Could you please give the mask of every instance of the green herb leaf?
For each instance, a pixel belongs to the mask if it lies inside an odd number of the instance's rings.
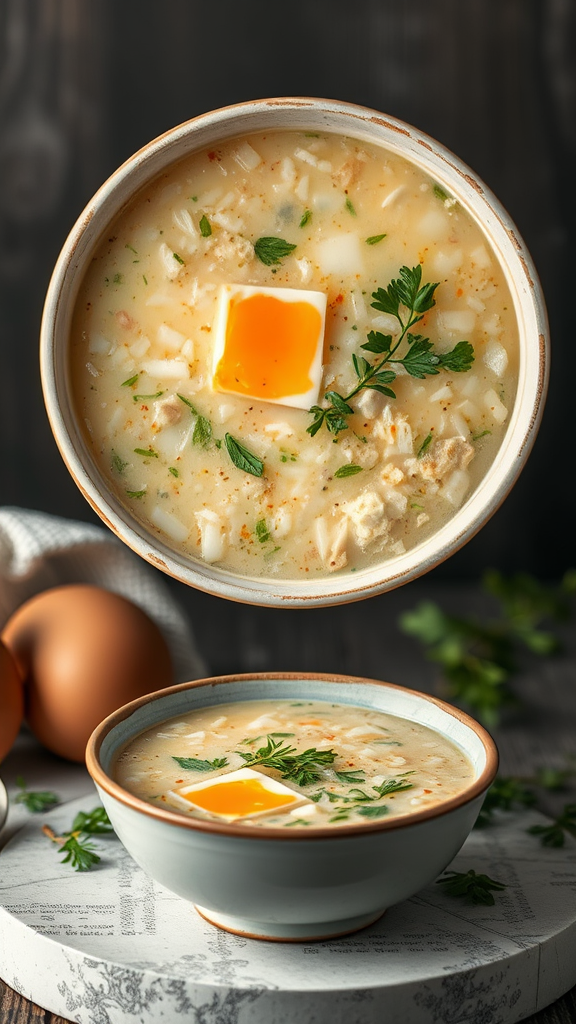
[[[334,770],[334,773],[339,781],[345,783],[350,783],[365,782],[365,773],[361,770]]]
[[[526,830],[529,834],[539,835],[542,845],[550,847],[557,848],[564,846],[566,834],[576,837],[576,803],[571,803],[565,805],[560,815],[553,821],[551,825],[535,825]]]
[[[262,236],[254,244],[254,250],[257,257],[264,265],[271,266],[280,264],[282,260],[295,250],[297,246],[275,236]]]
[[[266,745],[253,752],[236,751],[248,766],[252,767],[258,764],[278,770],[283,778],[291,780],[300,786],[311,785],[319,780],[321,768],[332,764],[336,756],[334,750],[324,750],[320,751],[314,748],[310,748],[298,754],[296,748],[288,745],[282,745],[282,740],[274,740],[273,736],[269,733]]]
[[[445,191],[439,184],[435,183],[433,187],[433,192],[435,196],[443,202],[445,202],[449,197]]]
[[[105,810],[101,805],[88,812],[80,811],[75,817],[72,826],[71,832],[80,832],[88,834],[103,834],[113,832],[113,827]]]
[[[451,351],[439,354],[440,368],[454,372],[467,372],[471,367],[474,360],[474,350],[472,345],[467,341],[460,341]]]
[[[373,786],[372,788],[379,796],[381,798],[392,793],[404,791],[413,788],[413,783],[406,781],[405,776],[413,774],[415,772],[406,772],[402,778],[397,779],[395,778],[386,780],[378,786]]]
[[[179,471],[176,467],[171,466],[167,468],[170,474],[177,478],[180,476]]]
[[[111,456],[111,464],[113,469],[120,474],[122,474],[124,470],[128,465],[128,462],[124,461],[118,454],[112,451]]]
[[[417,458],[419,459],[423,457],[428,449],[433,440],[433,436],[431,431],[426,437],[420,446],[417,452]]]
[[[23,804],[31,813],[39,813],[47,810],[59,804],[60,800],[57,794],[52,791],[31,791],[27,790],[25,780],[19,775],[16,780],[19,791],[14,799],[15,804]]]
[[[137,394],[132,396],[135,403],[146,400],[153,400],[159,398],[164,392],[160,390],[153,394]]]
[[[256,522],[255,530],[257,538],[260,543],[264,543],[270,540],[271,536],[264,518]]]
[[[116,273],[113,278],[113,283],[117,285],[122,284],[123,282],[123,275],[120,273]]]
[[[300,229],[304,227],[308,224],[312,217],[312,211],[308,209],[303,212],[299,225]]]
[[[471,439],[473,442],[477,441],[483,437],[489,435],[491,435],[492,432],[489,430],[483,430],[479,432],[479,433],[471,435]]]
[[[139,373],[135,373],[135,374],[123,382],[122,381],[121,387],[126,387],[133,386],[137,381],[139,377]]]
[[[216,758],[213,760],[205,760],[187,757],[179,757],[173,756],[173,759],[177,762],[182,769],[200,772],[214,771],[227,766],[228,762],[228,758]]]
[[[361,348],[368,351],[379,354],[390,351],[390,349],[393,343],[393,339],[391,335],[385,335],[377,331],[370,331],[367,336],[368,340],[366,344],[362,345]]]
[[[200,220],[199,223],[200,230],[202,237],[206,238],[212,236],[212,229],[210,223],[205,215],[203,215]]]
[[[447,871],[441,878],[437,879],[437,884],[444,884],[446,893],[451,896],[461,898],[474,905],[494,905],[495,901],[492,891],[502,891],[508,886],[495,880],[484,874],[478,874],[472,869],[465,873],[461,873],[454,871]]]
[[[231,460],[236,467],[243,471],[251,474],[257,477],[262,477],[264,470],[264,465],[262,461],[230,434],[226,433],[224,438],[226,447]]]
[[[205,448],[209,445],[212,438],[212,426],[210,420],[201,415],[198,415],[194,428],[192,438],[192,443]]]
[[[178,263],[183,266],[185,265],[185,261],[184,260],[178,253],[174,252],[172,253],[173,257],[176,261]]]
[[[135,448],[134,453],[139,455],[143,457],[158,458],[159,456],[157,452],[150,448],[148,449]]]
[[[146,488],[134,491],[130,490],[126,491],[127,496],[131,498],[139,498],[143,497],[146,493]]]
[[[387,805],[371,805],[369,806],[362,806],[357,808],[357,813],[362,816],[371,819],[377,819],[386,815],[389,813],[389,809]]]
[[[345,204],[346,208],[351,215],[355,217],[357,216],[357,214],[352,202],[348,196],[345,201]]]
[[[339,479],[348,477],[356,475],[362,471],[362,467],[358,465],[351,464],[347,464],[340,467],[334,472],[334,477]]]
[[[522,781],[513,777],[498,776],[487,792],[476,822],[474,827],[484,827],[492,822],[494,811],[499,810],[510,811],[516,805],[527,807],[533,806],[536,802],[536,793]]]
[[[386,233],[382,233],[382,234],[371,236],[365,239],[367,245],[373,245],[377,244],[381,241],[386,237],[387,237]]]
[[[89,870],[97,863],[99,863],[101,858],[96,852],[96,847],[88,840],[83,840],[74,835],[70,835],[66,841],[60,847],[60,852],[65,854],[61,863],[70,863],[75,870],[80,872]]]
[[[177,397],[185,404],[186,404],[191,411],[194,415],[198,415],[198,412],[193,404],[188,398],[181,394],[177,392]]]

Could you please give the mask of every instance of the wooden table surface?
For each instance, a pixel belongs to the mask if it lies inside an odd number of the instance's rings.
[[[273,670],[331,671],[382,679],[446,697],[436,667],[424,657],[423,649],[399,630],[398,618],[402,611],[416,606],[421,600],[433,600],[451,614],[487,616],[495,614],[496,608],[476,584],[437,583],[428,578],[377,598],[355,604],[326,609],[296,610],[254,608],[207,596],[170,580],[171,591],[186,612],[211,674]],[[563,768],[576,756],[576,640],[572,623],[558,630],[564,652],[549,658],[526,657],[513,683],[520,705],[499,726],[491,730],[499,746],[502,774],[530,775],[540,766]],[[36,776],[30,774],[30,743],[36,741],[24,736],[2,764],[2,778],[9,787],[19,773],[25,776],[29,788],[44,788],[47,778],[58,792],[58,777],[62,782],[79,770],[45,751],[34,757]],[[38,1008],[0,982],[0,1024],[62,1024],[62,1018]],[[527,1019],[532,1024],[566,1024],[576,1022],[576,987],[552,1005]],[[548,795],[543,809],[553,815],[567,802],[576,800],[576,778],[565,791]]]

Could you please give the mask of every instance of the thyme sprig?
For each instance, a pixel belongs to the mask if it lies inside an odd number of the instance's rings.
[[[290,780],[300,786],[312,785],[321,778],[320,769],[329,766],[335,761],[336,753],[332,750],[319,750],[311,748],[299,753],[295,747],[283,743],[282,739],[275,740],[272,735],[267,735],[266,745],[259,748],[254,752],[237,751],[247,767],[253,767],[257,765],[273,768],[280,772],[282,778]]]
[[[24,805],[31,813],[39,813],[48,810],[57,805],[60,801],[58,795],[52,791],[30,791],[26,788],[26,784],[22,776],[18,776],[16,781],[19,791],[14,799],[15,803]]]
[[[557,848],[564,846],[565,843],[566,833],[576,838],[576,803],[570,803],[565,805],[560,814],[554,819],[550,825],[535,825],[527,829],[528,833],[540,836],[542,845]]]
[[[436,884],[444,884],[444,890],[449,896],[462,898],[475,905],[483,905],[490,906],[495,904],[493,891],[502,891],[508,887],[504,884],[492,879],[485,874],[478,874],[471,868],[467,873],[452,871],[445,872],[441,878],[437,879]]]
[[[374,390],[390,398],[397,398],[390,386],[398,374],[389,366],[396,364],[403,367],[404,371],[415,378],[422,379],[429,375],[436,375],[443,369],[455,372],[465,372],[470,369],[474,358],[473,348],[468,341],[459,341],[451,351],[442,353],[435,351],[432,342],[423,335],[411,333],[412,329],[435,304],[434,293],[439,283],[422,283],[422,266],[411,267],[401,266],[396,279],[392,279],[386,289],[380,287],[373,293],[371,307],[392,316],[398,321],[400,332],[397,339],[377,331],[370,331],[367,336],[367,342],[360,348],[383,357],[372,364],[364,357],[353,353],[352,361],[357,380],[356,384],[345,396],[334,390],[327,391],[323,397],[329,403],[327,407],[315,405],[309,411],[315,418],[306,431],[313,437],[324,424],[331,433],[336,434],[348,428],[347,417],[355,412],[349,403],[364,389]],[[402,357],[394,355],[405,341],[409,347]]]

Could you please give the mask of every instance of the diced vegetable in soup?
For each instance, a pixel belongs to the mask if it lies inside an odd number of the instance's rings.
[[[320,701],[267,700],[225,704],[204,708],[147,730],[127,745],[117,759],[114,772],[116,780],[131,793],[146,801],[202,820],[236,822],[254,827],[303,828],[368,823],[425,810],[462,792],[476,778],[471,762],[463,751],[441,734],[416,722],[366,708]]]
[[[402,555],[447,522],[478,486],[498,451],[515,396],[518,353],[515,311],[503,273],[481,229],[463,207],[416,166],[385,149],[334,135],[276,131],[227,142],[179,162],[132,202],[102,242],[80,291],[73,322],[72,371],[78,408],[97,462],[119,499],[169,547],[241,575],[304,578],[358,569]]]

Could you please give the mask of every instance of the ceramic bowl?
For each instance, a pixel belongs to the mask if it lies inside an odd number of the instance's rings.
[[[184,583],[229,599],[272,606],[306,606],[345,603],[379,594],[413,579],[437,565],[471,539],[497,509],[514,484],[530,452],[540,421],[548,376],[548,329],[544,302],[533,262],[513,222],[489,189],[467,165],[433,139],[404,122],[371,109],[328,99],[289,97],[246,102],[206,113],[172,129],[129,158],[101,187],[75,224],[58,258],[46,298],[41,333],[41,366],[44,396],[52,431],[68,469],[92,508],[119,538],[146,560]],[[520,342],[520,363],[517,395],[498,454],[480,484],[446,525],[411,550],[359,571],[344,570],[325,578],[310,580],[242,576],[179,553],[153,527],[144,525],[120,502],[95,463],[75,411],[68,364],[69,335],[74,304],[82,278],[103,235],[136,192],[180,158],[231,137],[279,128],[292,130],[329,131],[380,146],[413,162],[450,194],[468,211],[487,239],[503,269],[516,311]]]
[[[248,936],[282,940],[328,938],[348,933],[373,923],[390,906],[408,898],[437,877],[458,852],[474,824],[486,791],[496,775],[498,757],[495,744],[486,731],[466,714],[431,696],[381,681],[339,675],[264,673],[218,677],[182,684],[148,695],[118,710],[97,727],[87,746],[87,765],[118,836],[135,861],[157,882],[195,905],[200,914],[222,928]],[[203,707],[263,698],[268,699],[317,699],[371,708],[414,720],[443,734],[465,751],[474,766],[475,778],[459,795],[431,808],[391,820],[383,819],[367,824],[293,830],[196,820],[134,797],[113,780],[113,767],[117,754],[135,735],[167,719]]]

